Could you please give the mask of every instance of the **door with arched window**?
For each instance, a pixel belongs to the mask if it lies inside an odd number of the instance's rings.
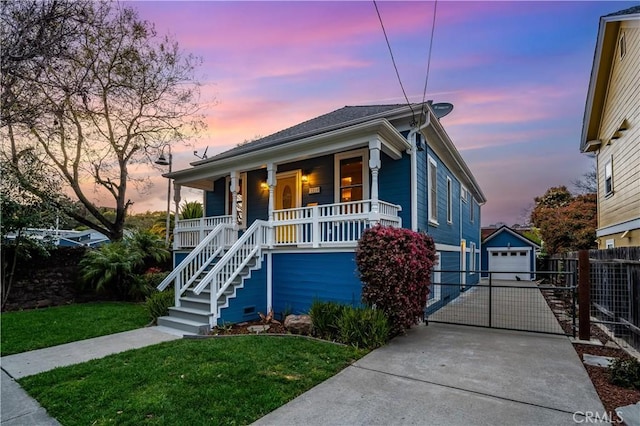
[[[275,210],[282,210],[295,209],[301,207],[301,170],[294,170],[294,171],[278,173],[276,177],[277,182],[275,192]],[[278,226],[276,230],[276,242],[281,244],[286,243],[296,243],[297,239],[297,232],[296,225],[289,225],[285,226]],[[289,212],[283,211],[278,216],[283,220],[295,220],[300,211],[292,210]]]

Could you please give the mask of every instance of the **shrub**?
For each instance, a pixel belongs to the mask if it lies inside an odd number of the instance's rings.
[[[152,294],[146,299],[145,306],[151,320],[155,323],[158,317],[169,315],[169,307],[174,306],[175,300],[174,288],[171,288],[161,292],[157,291]]]
[[[610,382],[616,385],[627,388],[634,388],[640,391],[640,362],[634,358],[625,360],[617,359],[612,362],[609,369],[610,378]]]
[[[165,260],[169,257],[169,253],[164,246],[164,242],[159,238],[147,232],[135,232],[122,241],[106,244],[97,249],[87,252],[79,264],[82,280],[93,287],[96,291],[110,294],[120,300],[141,300],[149,294],[152,288],[149,284],[149,278],[143,275],[146,270],[156,264]]]
[[[422,318],[429,292],[430,275],[435,259],[435,248],[432,237],[406,229],[377,226],[365,231],[358,243],[356,254],[356,263],[363,284],[362,297],[364,303],[384,311],[391,324],[391,331],[394,336],[403,333]]]
[[[314,333],[316,336],[326,340],[337,340],[340,334],[339,321],[345,306],[334,302],[325,302],[317,300],[312,303],[309,313],[312,320]]]
[[[344,306],[339,317],[338,325],[340,332],[340,342],[360,348],[374,349],[387,343],[390,337],[391,327],[385,314],[380,310],[364,307],[362,308],[358,307]]]

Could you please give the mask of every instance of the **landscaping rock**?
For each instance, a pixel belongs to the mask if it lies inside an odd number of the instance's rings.
[[[256,334],[267,331],[271,327],[268,325],[253,325],[248,327],[247,326],[247,330],[253,333],[257,333]]]
[[[285,319],[284,323],[284,327],[290,332],[294,334],[303,334],[307,335],[311,334],[312,326],[312,321],[310,315],[288,315]]]
[[[583,354],[583,362],[588,365],[596,366],[601,367],[609,367],[612,361],[616,359],[616,358],[611,357],[599,356],[587,354]]]

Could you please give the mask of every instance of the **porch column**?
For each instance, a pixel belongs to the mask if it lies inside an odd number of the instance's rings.
[[[371,213],[372,215],[371,220],[378,224],[379,221],[379,194],[378,175],[381,164],[380,156],[381,144],[380,140],[377,138],[369,142],[369,166],[372,178],[371,185]]]
[[[230,188],[229,188],[231,195],[231,210],[232,222],[234,230],[238,230],[237,211],[237,203],[238,187],[238,183],[239,179],[237,171],[232,171],[230,174]]]
[[[268,219],[270,227],[267,244],[271,248],[273,247],[274,237],[274,230],[273,226],[275,205],[275,195],[276,177],[277,165],[268,162],[267,167],[267,184],[269,189],[268,210]]]
[[[273,222],[274,218],[273,214],[275,202],[274,194],[276,182],[276,172],[277,166],[272,163],[267,163],[267,184],[269,189],[268,212],[268,218],[269,222]]]
[[[181,198],[181,185],[180,185],[174,181],[174,201],[175,205],[174,224],[174,238],[173,245],[174,249],[178,249],[180,245],[179,236],[175,235],[175,230],[177,227],[179,221],[178,216],[179,218],[179,209]],[[167,229],[166,233],[169,233],[170,229]]]

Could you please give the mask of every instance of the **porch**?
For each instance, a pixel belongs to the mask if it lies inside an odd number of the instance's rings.
[[[400,216],[401,206],[380,200],[362,200],[356,201],[277,210],[273,210],[272,219],[268,221],[267,244],[268,248],[281,247],[319,248],[326,247],[355,247],[364,230],[378,224],[385,226],[402,227],[402,220]],[[174,250],[187,250],[195,248],[217,226],[221,224],[232,225],[239,222],[234,214],[176,221],[174,232]],[[235,231],[242,231],[236,224]]]

